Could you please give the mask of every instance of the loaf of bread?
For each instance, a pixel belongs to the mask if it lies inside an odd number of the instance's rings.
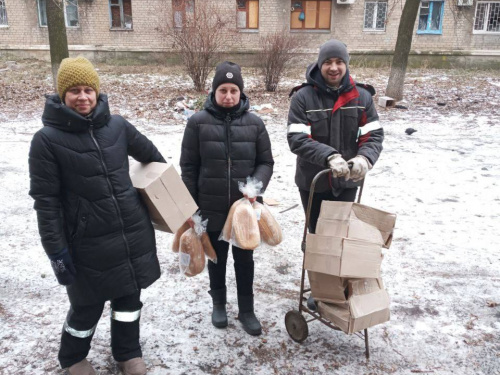
[[[221,238],[225,241],[230,242],[232,238],[232,223],[234,212],[236,208],[243,200],[244,199],[241,199],[235,202],[234,202],[230,209],[230,210],[226,219],[225,224],[222,231]]]
[[[205,259],[205,255],[200,237],[196,233],[191,227],[181,235],[180,242],[180,254],[179,252],[181,270],[187,276],[194,276],[200,273],[204,270],[206,261]]]
[[[260,218],[258,221],[259,230],[261,237],[262,241],[271,246],[275,246],[282,242],[282,233],[281,229],[279,225],[271,213],[266,206],[256,201],[253,203],[253,207],[256,211],[260,211]]]
[[[217,263],[217,256],[215,250],[212,245],[209,237],[207,233],[203,232],[201,236],[201,241],[204,252],[206,255],[212,262]]]
[[[174,238],[172,244],[172,251],[176,253],[179,252],[180,238],[184,232],[188,230],[190,227],[188,223],[187,224],[187,220],[177,231],[174,236]]]
[[[235,210],[232,218],[233,236],[233,244],[243,249],[253,250],[260,245],[261,237],[260,239],[259,227],[255,211],[249,201],[245,199],[242,203],[238,204]]]

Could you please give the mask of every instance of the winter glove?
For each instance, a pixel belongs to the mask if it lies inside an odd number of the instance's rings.
[[[344,177],[346,181],[347,180],[349,179],[350,173],[348,165],[348,163],[343,159],[341,154],[334,154],[329,157],[328,158],[328,164],[330,168],[331,168],[333,173],[333,177],[339,178]]]
[[[72,284],[75,280],[76,270],[74,266],[70,255],[67,249],[65,247],[62,251],[56,254],[49,255],[49,258],[56,277],[60,285],[68,285]]]
[[[358,155],[348,161],[348,164],[352,164],[352,167],[350,171],[350,177],[354,182],[359,181],[363,179],[368,171],[372,169],[372,165],[371,164],[366,157],[362,156],[363,155]]]

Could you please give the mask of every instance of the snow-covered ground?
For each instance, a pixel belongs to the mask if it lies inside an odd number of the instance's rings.
[[[281,205],[270,208],[283,228],[284,242],[275,248],[261,247],[255,251],[255,311],[263,326],[263,336],[253,337],[245,333],[237,320],[236,290],[231,258],[228,265],[229,328],[216,330],[210,323],[211,301],[208,291],[208,272],[191,279],[179,275],[177,255],[168,250],[173,235],[157,232],[159,256],[163,273],[160,279],[142,294],[141,341],[145,360],[151,374],[407,374],[421,373],[442,374],[500,374],[500,252],[499,248],[500,180],[498,113],[449,111],[444,113],[436,106],[412,108],[408,111],[379,109],[386,133],[383,155],[367,178],[362,203],[398,214],[392,247],[386,250],[382,267],[383,279],[391,297],[391,321],[370,329],[371,359],[366,361],[363,341],[315,322],[309,323],[309,337],[301,344],[294,343],[285,330],[284,317],[290,309],[297,309],[302,261],[301,243],[304,219],[298,192],[293,181],[295,160],[286,143],[286,111],[266,117],[275,159],[275,172],[265,196],[279,201]],[[28,196],[29,184],[27,158],[31,137],[40,126],[39,113],[31,118],[10,119],[0,122],[0,141],[2,152],[0,170],[0,374],[62,374],[57,361],[60,333],[68,306],[64,288],[58,285],[40,243],[32,199]],[[172,120],[166,124],[137,119],[135,123],[141,131],[153,140],[165,157],[178,166],[184,122]],[[109,348],[109,308],[106,308],[95,335],[89,357],[99,374],[119,374]],[[412,78],[410,91],[431,78],[422,73]],[[497,109],[500,89],[498,77],[488,86],[496,96]],[[410,127],[419,130],[410,136],[404,130]]]

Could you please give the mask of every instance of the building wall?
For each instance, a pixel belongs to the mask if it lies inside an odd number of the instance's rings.
[[[70,45],[70,50],[79,51],[167,52],[172,50],[172,42],[165,34],[165,29],[172,21],[172,0],[132,0],[133,30],[110,30],[109,0],[79,0],[79,15],[80,27],[67,28],[68,41]],[[399,3],[393,6],[384,32],[363,32],[364,0],[356,0],[355,4],[349,5],[339,4],[334,0],[332,4],[331,31],[287,31],[302,36],[306,40],[304,53],[314,53],[322,42],[334,37],[344,41],[353,54],[362,53],[382,54],[391,52],[395,46],[402,7]],[[443,21],[443,31],[441,35],[417,35],[415,23],[412,51],[417,54],[454,54],[500,56],[500,33],[484,35],[472,33],[475,6],[465,7],[453,7],[451,2],[456,0],[446,0]],[[6,0],[9,27],[0,27],[0,54],[14,50],[23,51],[48,50],[48,28],[38,26],[38,13],[36,0]],[[267,33],[282,29],[289,30],[291,0],[259,0],[259,30],[240,30],[234,33],[229,30],[220,30],[227,34],[227,51],[243,53],[254,52],[259,48],[260,38]],[[234,18],[233,28],[236,28],[235,0],[217,0],[221,9],[221,13]],[[395,0],[389,0],[390,9]]]

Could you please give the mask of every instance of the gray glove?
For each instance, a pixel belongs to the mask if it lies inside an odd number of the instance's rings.
[[[350,171],[350,177],[354,182],[359,181],[364,178],[368,171],[372,169],[372,165],[367,158],[361,155],[357,155],[357,156],[349,160],[347,164],[352,164],[352,167]]]
[[[348,165],[348,163],[343,159],[341,154],[334,154],[329,157],[328,158],[328,164],[330,168],[331,168],[333,173],[333,177],[339,178],[344,177],[346,181],[347,180],[349,179],[350,173]]]

